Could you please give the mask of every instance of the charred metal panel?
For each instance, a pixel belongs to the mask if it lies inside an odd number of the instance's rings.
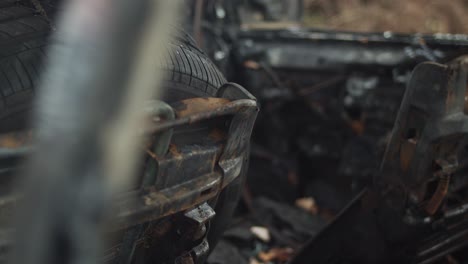
[[[331,224],[306,246],[293,263],[341,263],[345,262],[380,263],[406,262],[411,263],[432,263],[466,244],[468,226],[466,220],[468,213],[466,204],[462,201],[452,202],[449,197],[455,195],[452,182],[454,177],[461,177],[455,173],[460,169],[459,162],[467,159],[466,146],[468,139],[468,117],[465,112],[468,70],[466,57],[462,57],[447,65],[424,63],[415,68],[404,97],[395,126],[382,163],[380,174],[375,177],[373,186],[356,197]],[[340,237],[339,243],[332,238]]]
[[[380,33],[359,33],[324,31],[301,29],[292,29],[288,30],[246,30],[238,32],[240,40],[235,45],[236,52],[240,59],[258,56],[263,57],[268,64],[275,68],[283,68],[299,70],[316,70],[323,71],[328,70],[337,71],[351,67],[366,67],[370,66],[389,67],[395,67],[405,65],[410,65],[427,60],[440,61],[447,61],[464,52],[468,52],[468,37],[464,35],[439,34],[431,35],[411,35],[395,34],[390,32]]]

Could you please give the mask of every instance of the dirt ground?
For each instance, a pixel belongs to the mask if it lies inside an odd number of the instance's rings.
[[[389,31],[405,33],[468,33],[468,0],[305,0],[306,9],[304,23],[310,27],[328,29],[335,29],[366,32],[383,31]]]

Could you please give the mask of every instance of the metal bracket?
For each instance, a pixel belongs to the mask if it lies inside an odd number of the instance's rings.
[[[147,102],[143,109],[143,111],[157,121],[171,121],[175,119],[175,113],[172,107],[166,103],[162,101],[156,100],[152,100]],[[162,156],[167,153],[172,138],[173,132],[173,128],[167,128],[169,129],[160,132],[153,136],[155,142],[152,149],[153,153],[158,156]],[[150,186],[154,184],[156,180],[157,169],[157,165],[154,160],[150,160],[145,171],[143,180],[142,187]]]
[[[178,264],[202,264],[206,262],[206,258],[208,257],[209,249],[209,244],[207,240],[208,239],[203,239],[201,243],[196,246],[191,250],[188,252],[186,252],[180,256],[176,258],[175,263]]]
[[[234,116],[231,122],[229,130],[229,137],[224,151],[218,163],[223,171],[223,179],[222,186],[223,188],[231,182],[237,177],[238,177],[244,164],[247,162],[248,156],[242,155],[240,153],[246,153],[246,150],[249,149],[250,142],[250,138],[259,109],[258,106],[252,107],[241,109],[238,114]],[[256,98],[240,85],[233,83],[225,83],[218,91],[217,96],[233,100],[246,99],[256,101]]]

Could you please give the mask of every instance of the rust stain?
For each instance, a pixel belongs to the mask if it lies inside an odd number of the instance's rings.
[[[364,133],[365,129],[365,125],[363,121],[361,120],[352,120],[349,124],[351,128],[352,131],[357,135],[362,135]]]
[[[300,24],[296,22],[292,21],[281,21],[273,22],[267,21],[269,22],[257,21],[252,21],[254,22],[241,23],[241,28],[245,30],[268,30],[283,29],[296,28],[300,26]]]
[[[293,185],[294,186],[298,186],[300,181],[299,178],[299,177],[295,171],[291,170],[290,170],[287,175],[287,177],[289,184]]]
[[[147,148],[146,153],[150,156],[155,160],[157,160],[158,159],[156,154],[150,150],[148,149]]]
[[[291,248],[273,248],[266,252],[261,252],[258,254],[258,258],[264,262],[270,262],[277,261],[281,263],[286,262],[292,259],[294,252],[295,251]]]
[[[211,111],[225,105],[230,102],[228,99],[220,98],[215,98],[209,97],[207,98],[197,98],[187,99],[180,102],[176,105],[174,107],[179,118],[184,117],[203,112]]]
[[[0,135],[0,147],[5,148],[17,148],[26,146],[31,144],[32,138],[32,132],[28,131],[26,132],[19,132],[3,134]]]
[[[175,144],[170,144],[169,148],[169,152],[171,155],[172,156],[176,158],[179,157],[183,156],[182,155]]]
[[[450,175],[445,174],[447,175],[442,175],[437,186],[436,190],[431,198],[425,208],[427,213],[431,215],[435,214],[445,198],[448,192],[449,185],[450,181]]]
[[[256,70],[260,69],[260,67],[259,63],[256,62],[252,60],[249,60],[245,61],[243,65],[245,65],[243,66],[249,69]]]
[[[216,128],[212,130],[211,130],[208,136],[209,136],[209,138],[213,140],[213,141],[217,143],[226,139],[226,135],[227,136],[225,132],[217,128]]]
[[[169,145],[169,149],[168,151],[171,156],[175,158],[182,157],[182,156],[181,152],[180,152],[175,144],[171,144]],[[155,160],[160,160],[161,157],[160,157],[156,154],[149,148],[148,149],[147,147],[146,152],[149,156]]]
[[[368,44],[369,43],[369,39],[366,37],[362,37],[357,40],[363,44]]]
[[[157,225],[152,226],[149,231],[149,236],[152,238],[158,238],[162,237],[168,233],[172,227],[172,222],[170,221],[162,221],[162,222],[157,224]]]
[[[407,171],[410,165],[415,153],[417,142],[415,139],[408,139],[402,143],[400,151],[400,163],[401,169],[405,172]]]

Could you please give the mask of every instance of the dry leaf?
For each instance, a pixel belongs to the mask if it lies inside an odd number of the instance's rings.
[[[296,206],[314,215],[316,215],[318,212],[318,207],[313,197],[306,197],[305,198],[301,198],[296,200],[295,203]]]
[[[259,239],[266,243],[268,243],[271,239],[269,231],[267,228],[259,226],[252,226],[250,229],[251,232]]]
[[[244,66],[249,69],[256,70],[260,69],[260,67],[259,63],[256,62],[252,60],[248,60],[244,62]]]
[[[292,248],[273,248],[266,252],[261,252],[258,254],[258,258],[264,262],[274,261],[283,262],[289,261],[293,255],[294,251]]]
[[[255,258],[250,258],[249,263],[250,264],[262,264],[262,262],[260,262]]]

